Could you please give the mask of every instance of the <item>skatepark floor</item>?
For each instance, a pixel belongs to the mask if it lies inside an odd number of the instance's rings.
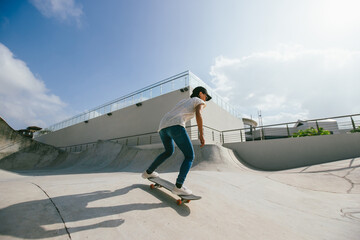
[[[180,206],[176,204],[177,196],[164,189],[150,189],[151,182],[141,178],[141,174],[163,149],[155,144],[141,147],[129,147],[109,141],[98,141],[96,146],[79,153],[68,153],[52,147],[21,136],[0,117],[0,239],[125,239],[140,239],[175,240],[190,239],[295,240],[299,239],[314,240],[360,240],[360,158],[349,159],[323,164],[282,171],[269,172],[252,169],[237,157],[236,152],[218,145],[194,146],[195,158],[193,166],[184,184],[203,198]],[[174,155],[157,169],[162,177],[174,183],[183,158],[182,152],[176,149]]]
[[[19,172],[0,170],[0,239],[165,239],[267,239],[271,240],[322,239],[332,240],[347,239],[360,239],[360,158],[356,158],[308,167],[276,172],[255,171],[237,163],[238,167],[220,168],[226,163],[208,164],[201,164],[191,170],[185,184],[197,195],[201,195],[202,199],[178,206],[175,201],[179,198],[164,189],[149,189],[150,182],[140,176],[147,164],[142,166],[137,163],[138,171],[88,171],[84,167],[80,173],[64,169],[31,170]],[[161,170],[161,177],[174,182],[178,174],[174,171]]]

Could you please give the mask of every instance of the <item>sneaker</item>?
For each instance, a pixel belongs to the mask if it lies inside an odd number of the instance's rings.
[[[180,195],[191,195],[192,193],[192,191],[184,186],[183,186],[180,188],[178,188],[175,186],[172,191],[173,194]]]
[[[154,178],[159,177],[159,174],[156,172],[155,171],[150,174],[148,174],[145,170],[145,172],[141,174],[142,178],[146,179],[150,178]]]

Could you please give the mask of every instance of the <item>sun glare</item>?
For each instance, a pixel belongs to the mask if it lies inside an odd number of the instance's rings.
[[[323,30],[325,30],[332,32],[340,32],[354,29],[354,28],[360,24],[360,0],[325,0],[327,1],[315,2],[319,5],[316,6],[315,18],[317,22],[314,24],[318,24]]]

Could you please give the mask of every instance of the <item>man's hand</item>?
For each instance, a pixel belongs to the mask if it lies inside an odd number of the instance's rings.
[[[205,144],[205,140],[203,135],[199,135],[199,138],[201,145],[202,148]]]

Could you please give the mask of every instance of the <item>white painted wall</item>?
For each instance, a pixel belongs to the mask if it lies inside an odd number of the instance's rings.
[[[91,119],[86,123],[83,122],[36,138],[37,141],[43,142],[57,147],[61,147],[92,142],[99,140],[103,140],[152,132],[157,132],[160,120],[164,114],[168,111],[181,99],[189,97],[189,92],[185,92],[183,93],[178,90],[143,102],[142,101],[142,106],[138,107],[135,104],[125,108],[112,112],[112,116],[105,115]]]
[[[277,139],[272,140],[224,144],[225,147],[235,150],[243,162],[257,169],[273,171],[313,165],[339,160],[360,157],[360,133],[354,133],[352,134],[345,134],[329,135],[305,137],[297,138]]]
[[[229,113],[218,105],[210,100],[210,101],[206,102],[206,106],[203,111],[202,113],[204,125],[209,126],[216,126],[216,129],[220,131],[244,128],[244,125],[242,119],[237,118]],[[196,125],[196,120],[194,117],[191,121],[191,125]]]
[[[142,106],[138,107],[135,104],[125,108],[113,112],[111,116],[105,115],[91,119],[86,123],[83,122],[45,135],[40,136],[35,140],[58,147],[63,147],[94,142],[98,140],[105,140],[148,133],[155,132],[158,130],[159,123],[164,114],[173,108],[178,101],[185,98],[189,98],[192,91],[181,92],[180,89],[167,94],[142,102]],[[220,130],[232,128],[242,128],[242,120],[234,117],[226,111],[216,104],[209,101],[203,113],[204,125]],[[196,125],[195,117],[188,125]]]

